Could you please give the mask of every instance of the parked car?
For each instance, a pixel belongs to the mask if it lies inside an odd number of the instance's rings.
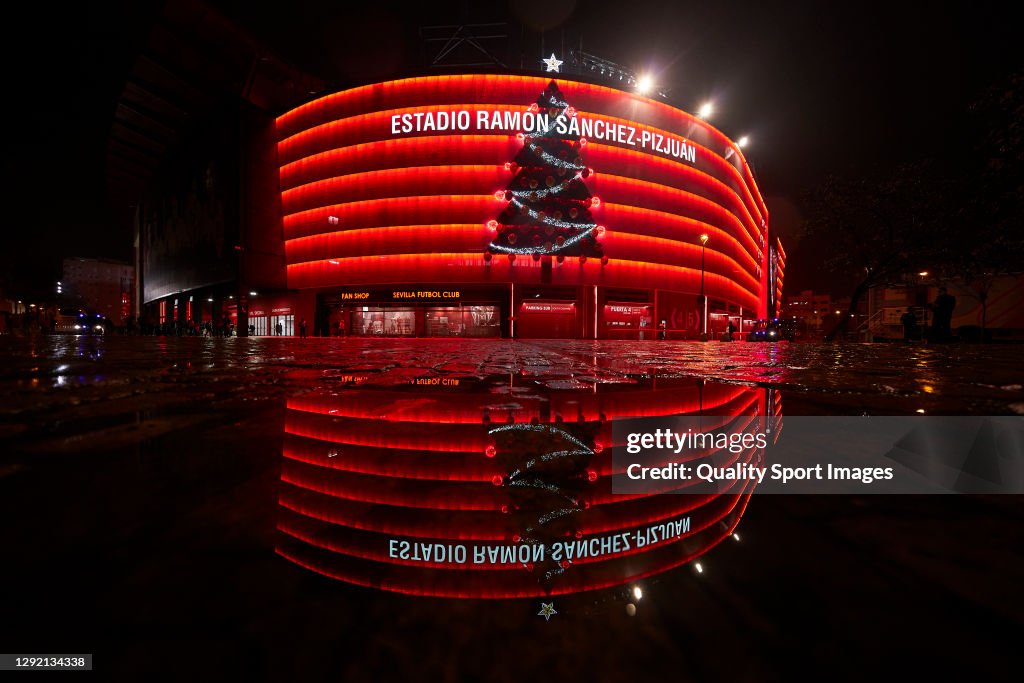
[[[106,326],[104,317],[99,314],[89,314],[79,309],[71,308],[60,308],[54,319],[53,326],[53,332],[57,334],[100,335],[105,333]]]
[[[753,328],[747,335],[747,342],[765,342],[794,341],[799,334],[796,323],[786,320],[781,320],[777,318],[769,320],[758,320]]]

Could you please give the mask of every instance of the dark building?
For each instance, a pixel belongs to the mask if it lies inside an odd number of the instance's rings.
[[[63,298],[71,296],[77,298],[82,308],[90,312],[101,314],[115,326],[124,326],[128,318],[133,315],[134,308],[132,294],[135,287],[135,269],[131,264],[105,259],[77,258],[65,258],[63,262],[63,278],[59,284]]]
[[[273,117],[323,89],[323,82],[282,62],[251,36],[212,9],[193,0],[171,0],[147,29],[116,107],[108,145],[108,182],[114,201],[128,210],[135,225],[136,292],[132,299],[140,303],[139,317],[150,325],[162,322],[244,321],[249,291],[281,291],[286,287],[278,203]]]
[[[581,58],[576,73],[526,73],[498,67],[410,78],[338,90],[287,67],[229,21],[196,2],[170,2],[155,23],[120,98],[110,144],[111,173],[133,198],[141,318],[148,325],[175,323],[191,328],[204,323],[258,335],[297,334],[302,319],[315,335],[478,336],[638,339],[712,337],[777,313],[785,257],[742,147],[701,118],[634,91],[629,80],[604,84]]]

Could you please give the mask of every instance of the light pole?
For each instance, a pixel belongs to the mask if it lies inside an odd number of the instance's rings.
[[[702,233],[699,238],[702,246],[701,267],[701,278],[700,301],[703,308],[702,319],[702,326],[701,341],[707,341],[707,313],[708,309],[704,286],[705,278],[705,256],[706,244],[710,236],[706,233]]]
[[[923,295],[926,302],[928,298],[928,284],[927,279],[930,271],[924,270],[918,273],[919,279],[919,293]],[[922,318],[919,322],[927,332],[928,324],[928,317],[929,309],[926,305],[921,311],[923,314]],[[923,294],[921,291],[923,288]]]

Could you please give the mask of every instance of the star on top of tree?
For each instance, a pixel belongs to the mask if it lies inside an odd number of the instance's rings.
[[[553,602],[549,603],[542,603],[540,612],[538,612],[538,616],[543,616],[547,622],[549,621],[551,616],[557,614],[557,612],[553,606]]]
[[[545,63],[547,72],[560,72],[559,68],[563,63],[563,61],[558,59],[557,58],[553,52],[550,58],[540,60]]]

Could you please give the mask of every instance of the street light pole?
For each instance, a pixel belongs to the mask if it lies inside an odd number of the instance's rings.
[[[702,326],[701,341],[707,341],[707,315],[708,309],[704,286],[705,280],[705,258],[706,244],[709,238],[708,234],[705,233],[700,235],[700,239],[702,247],[701,258],[701,281],[700,298],[703,309],[702,314]]]

